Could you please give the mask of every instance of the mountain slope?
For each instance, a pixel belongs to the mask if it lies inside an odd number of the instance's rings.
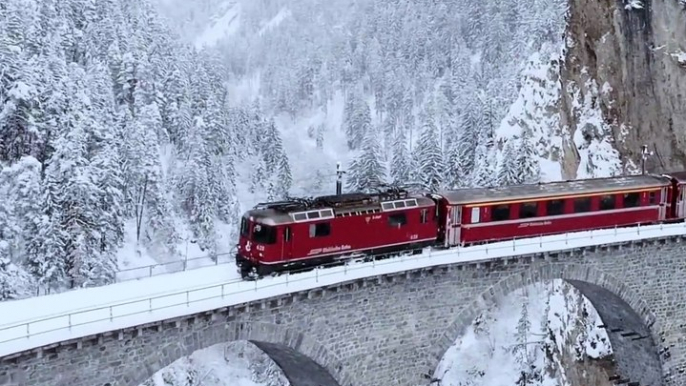
[[[555,180],[572,176],[607,176],[616,174],[624,167],[613,147],[612,131],[604,124],[600,108],[579,92],[573,95],[575,115],[586,131],[575,130],[562,119],[560,108],[568,97],[559,91],[567,41],[561,40],[565,27],[566,2],[534,0],[436,3],[432,2],[389,1],[236,1],[219,9],[205,20],[215,20],[202,32],[186,38],[220,54],[230,70],[232,103],[239,106],[259,99],[267,115],[275,116],[288,153],[300,155],[292,163],[295,184],[306,194],[320,193],[323,185],[329,193],[333,187],[335,161],[349,167],[362,153],[358,145],[370,129],[381,142],[380,161],[386,165],[382,179],[391,182],[394,175],[406,176],[417,184],[428,187],[410,173],[393,169],[393,154],[406,148],[410,168],[433,162],[414,152],[423,127],[436,125],[442,157],[452,167],[440,177],[443,187],[467,186],[504,183],[491,177],[502,167],[502,153],[508,140],[537,156],[529,171],[516,170],[512,173],[531,175],[530,179]],[[223,29],[231,33],[210,44],[202,43],[209,32]],[[159,8],[173,19],[174,2],[167,0]],[[350,181],[348,189],[373,189]],[[405,145],[394,147],[401,131]],[[319,160],[313,169],[311,159]]]
[[[290,174],[287,157],[278,147],[281,138],[268,119],[264,119],[256,108],[230,108],[225,87],[227,73],[217,56],[208,52],[196,53],[192,47],[180,43],[145,1],[111,0],[94,3],[84,0],[37,1],[9,0],[0,9],[0,213],[0,287],[5,288],[0,299],[113,282],[117,270],[127,264],[140,264],[144,255],[152,256],[157,261],[179,260],[188,255],[188,245],[212,259],[232,248],[241,208],[236,196],[236,158],[260,160],[266,168],[260,180],[270,185],[274,195],[289,190]]]

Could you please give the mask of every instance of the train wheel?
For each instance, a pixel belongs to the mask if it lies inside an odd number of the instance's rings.
[[[258,277],[261,278],[272,275],[274,271],[271,267],[263,265],[258,265],[255,271]]]

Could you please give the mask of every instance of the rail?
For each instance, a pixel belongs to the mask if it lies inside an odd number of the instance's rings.
[[[391,259],[378,260],[362,263],[348,263],[344,265],[294,274],[288,273],[255,281],[234,280],[229,282],[135,299],[47,317],[0,326],[0,356],[81,337],[199,313],[230,306],[250,303],[261,299],[333,285],[341,282],[447,264],[488,262],[500,258],[535,253],[566,250],[601,245],[625,243],[634,240],[686,235],[686,223],[678,223],[600,230],[515,240],[471,247],[434,251],[419,255],[406,255]]]

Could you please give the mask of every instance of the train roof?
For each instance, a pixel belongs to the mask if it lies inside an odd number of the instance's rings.
[[[415,207],[419,208],[432,206],[436,203],[426,196],[406,194],[392,198],[376,199],[374,194],[354,193],[349,193],[338,196],[328,196],[318,197],[306,203],[289,201],[261,204],[248,211],[244,216],[262,224],[272,226],[300,222],[317,221],[347,215],[375,213],[386,211],[392,211]]]
[[[247,212],[244,216],[249,218],[253,221],[266,225],[272,226],[277,225],[291,223],[293,222],[293,220],[288,213],[283,212],[272,209],[252,209]]]
[[[686,171],[680,171],[678,172],[666,173],[662,175],[668,178],[672,178],[681,184],[686,182]]]
[[[650,175],[638,175],[636,176],[629,176],[575,180],[534,184],[515,185],[489,188],[472,188],[439,192],[440,196],[444,197],[450,204],[479,204],[490,202],[565,196],[575,194],[613,192],[662,186],[669,185],[669,180],[665,177]],[[686,178],[686,172],[683,177]]]

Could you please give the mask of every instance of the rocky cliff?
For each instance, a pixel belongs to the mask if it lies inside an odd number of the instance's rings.
[[[611,130],[611,137],[624,162],[625,169],[634,169],[640,165],[641,145],[646,144],[654,154],[645,165],[649,171],[658,172],[686,168],[686,45],[686,0],[570,0],[564,64],[561,70],[561,126],[573,138],[580,134],[588,141],[603,135],[595,126],[579,124],[576,107],[582,101],[589,99],[601,109],[605,126]],[[563,143],[562,160],[563,178],[575,178],[580,161],[578,146]]]

